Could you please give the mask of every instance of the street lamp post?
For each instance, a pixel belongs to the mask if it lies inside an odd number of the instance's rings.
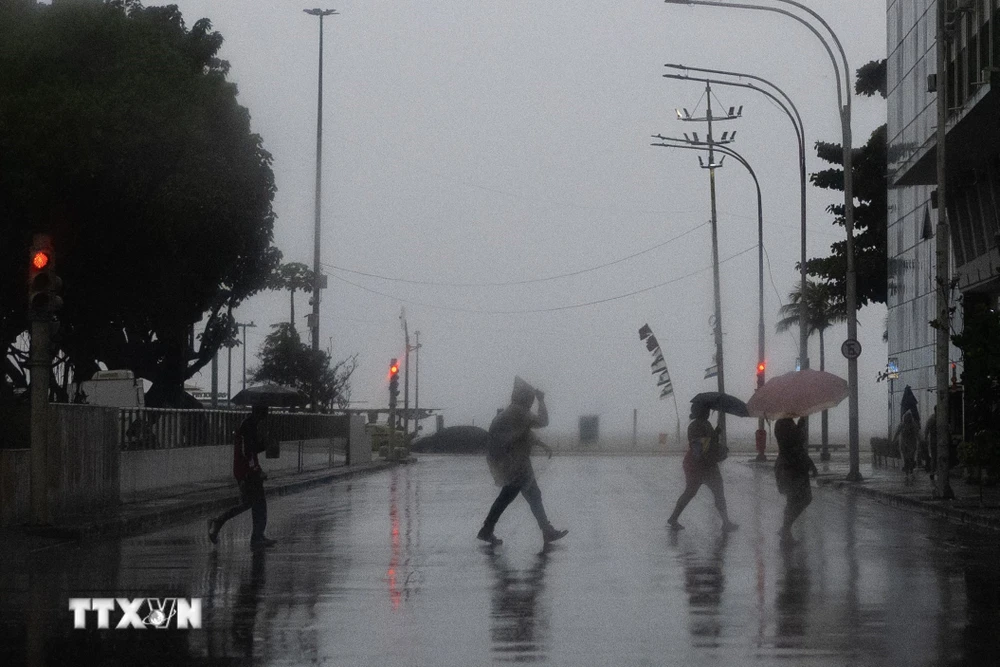
[[[319,351],[319,332],[320,290],[324,287],[320,270],[321,205],[322,142],[323,98],[323,17],[339,13],[333,9],[325,10],[316,8],[302,10],[307,14],[319,17],[319,52],[316,148],[315,201],[313,275],[312,312],[309,318],[309,325],[311,332],[311,344],[314,351]],[[315,400],[313,400],[313,408],[316,409]]]
[[[806,266],[807,254],[807,199],[804,124],[796,106],[789,96],[773,82],[753,74],[673,64],[666,64],[668,68],[699,73],[715,74],[759,81],[776,91],[778,95],[751,83],[718,79],[708,79],[714,84],[749,89],[765,95],[781,108],[791,121],[797,139],[800,191],[800,291],[804,294],[806,290],[807,276]],[[809,368],[808,348],[809,326],[806,304],[803,300],[799,310],[799,357],[801,368]],[[827,446],[826,415],[824,410],[823,417],[823,432],[821,460],[829,460],[830,456]],[[694,81],[702,80],[686,75],[665,74],[665,78]],[[806,418],[805,427],[808,435],[808,418]],[[762,353],[759,363],[765,363]]]
[[[716,145],[713,150],[734,158],[746,168],[754,182],[757,196],[758,236],[758,270],[759,306],[758,339],[758,363],[765,363],[765,336],[764,315],[763,238],[762,195],[757,175],[747,160],[735,150],[727,146]],[[679,139],[667,137],[657,134],[652,137],[661,141],[658,143],[654,143],[653,146],[694,150],[708,151],[709,147],[697,145],[692,145]]]
[[[841,79],[840,64],[828,41],[810,21],[791,11],[777,7],[717,0],[663,0],[669,4],[702,5],[707,6],[764,11],[781,14],[797,21],[809,29],[821,42],[831,59],[835,73],[838,107],[842,133],[846,243],[845,249],[846,263],[846,302],[848,339],[857,340],[857,305],[853,231],[854,222],[852,145],[851,128],[851,98],[850,71],[845,51],[838,37],[829,25],[817,12],[795,0],[773,0],[782,4],[792,6],[806,13],[819,22],[832,39],[839,53],[843,66],[843,79]],[[857,357],[852,355],[848,360],[849,412],[849,466],[848,481],[861,481],[860,466],[858,421],[858,380]]]
[[[704,164],[699,155],[699,164],[710,173],[710,196],[714,303],[713,330],[716,350],[715,355],[715,364],[718,393],[725,393],[725,376],[721,297],[721,284],[719,267],[716,187],[715,170],[722,165],[714,161],[714,147],[732,142],[736,132],[724,132],[720,140],[716,140],[713,134],[713,122],[720,120],[732,120],[739,117],[741,111],[735,114],[733,108],[719,116],[713,116],[711,82],[705,81],[706,114],[703,118],[692,117],[686,109],[677,111],[678,119],[689,122],[707,122],[707,136],[704,142],[700,141],[697,133],[692,133],[693,139],[688,139],[685,133],[685,141],[690,144],[707,147],[708,163]],[[725,445],[727,440],[725,413],[720,411],[719,418],[720,444]]]

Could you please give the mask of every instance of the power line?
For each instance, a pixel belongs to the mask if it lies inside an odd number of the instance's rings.
[[[457,282],[416,280],[390,277],[337,266],[330,264],[321,263],[324,267],[353,274],[394,282],[422,285],[457,287],[498,287],[522,285],[550,281],[562,278],[575,276],[609,267],[626,261],[650,252],[682,238],[707,225],[707,221],[679,235],[650,247],[622,258],[596,266],[570,272],[539,278],[500,282],[461,283]]]
[[[575,309],[597,305],[634,296],[675,283],[708,270],[713,267],[705,267],[681,276],[644,288],[623,294],[587,302],[547,308],[511,310],[486,310],[436,305],[402,298],[363,286],[336,275],[332,276],[337,280],[353,286],[361,290],[401,302],[434,309],[475,314],[504,315],[513,314],[529,314],[561,311]],[[720,261],[720,265],[745,254],[757,248],[756,244],[743,250]]]

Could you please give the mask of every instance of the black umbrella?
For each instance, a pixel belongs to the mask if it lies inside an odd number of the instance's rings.
[[[302,405],[308,401],[307,397],[296,389],[289,387],[272,383],[266,383],[260,385],[247,387],[239,392],[232,398],[232,402],[238,405],[261,406],[275,406],[282,407]]]
[[[723,412],[738,417],[746,417],[750,416],[748,412],[746,404],[741,400],[731,395],[719,392],[703,392],[691,399],[691,403],[705,406],[712,410]]]

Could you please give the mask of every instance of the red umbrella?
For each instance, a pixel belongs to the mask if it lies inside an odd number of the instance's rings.
[[[756,391],[747,404],[748,413],[753,417],[761,417],[771,420],[786,417],[796,418],[831,408],[839,404],[848,394],[848,383],[844,379],[824,371],[805,369],[772,378]]]

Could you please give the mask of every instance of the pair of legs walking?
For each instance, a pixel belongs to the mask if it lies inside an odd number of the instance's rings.
[[[786,505],[784,511],[784,518],[781,530],[779,532],[782,542],[792,542],[791,527],[794,522],[811,503],[812,499],[812,493],[808,475],[801,479],[797,479],[792,482],[786,494]]]
[[[494,545],[503,543],[500,539],[495,537],[494,529],[500,517],[504,511],[519,493],[526,499],[546,542],[556,541],[567,534],[568,530],[556,530],[548,520],[542,502],[541,493],[536,481],[533,476],[525,480],[522,480],[503,486],[492,506],[477,537]]]
[[[273,545],[275,541],[264,536],[267,520],[267,506],[262,479],[258,477],[252,477],[240,482],[240,504],[229,509],[217,517],[209,521],[208,530],[209,537],[212,542],[216,543],[218,533],[226,522],[249,509],[252,515],[253,528],[250,541],[252,547]]]
[[[685,470],[686,486],[676,503],[674,510],[668,521],[668,525],[673,529],[678,530],[684,528],[678,521],[680,515],[703,484],[709,488],[713,495],[716,507],[723,521],[723,530],[728,531],[735,530],[739,526],[730,520],[728,516],[723,481],[718,465],[711,465],[704,468]]]

